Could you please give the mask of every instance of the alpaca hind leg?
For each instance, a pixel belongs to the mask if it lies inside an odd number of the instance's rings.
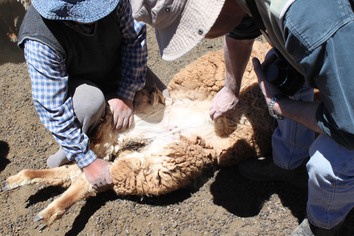
[[[75,165],[67,165],[59,167],[48,169],[25,169],[12,176],[9,177],[4,181],[2,189],[4,191],[8,191],[22,186],[35,184],[36,183],[49,186],[58,186],[65,187],[69,186],[74,178],[81,174],[81,170]]]
[[[47,207],[37,214],[34,220],[37,221],[43,221],[44,224],[48,226],[54,222],[55,220],[60,218],[66,211],[70,207],[77,202],[83,199],[96,195],[96,192],[85,178],[84,174],[82,174],[76,178],[68,189],[62,194],[47,206]]]

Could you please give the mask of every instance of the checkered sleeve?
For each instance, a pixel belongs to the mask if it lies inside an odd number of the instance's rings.
[[[133,100],[135,92],[143,88],[145,84],[145,79],[147,68],[147,57],[146,34],[146,26],[144,23],[135,21],[132,16],[132,11],[131,6],[129,0],[122,0],[119,7],[117,12],[123,37],[122,54],[122,76],[121,80],[120,85],[117,92],[118,97],[127,98],[125,99]]]
[[[41,121],[44,125],[53,135],[55,139],[63,149],[66,155],[69,160],[75,160],[80,168],[82,168],[90,164],[96,159],[96,155],[89,149],[89,139],[82,131],[75,116],[73,109],[72,99],[68,94],[68,77],[63,57],[58,53],[46,45],[34,40],[26,40],[24,46],[24,53],[32,85],[32,95],[35,108]]]

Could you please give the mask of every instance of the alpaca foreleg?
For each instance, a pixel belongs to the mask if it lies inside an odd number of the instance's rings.
[[[23,186],[27,185],[40,184],[48,186],[55,186],[68,187],[71,183],[77,176],[81,174],[81,170],[75,165],[66,165],[60,167],[48,169],[26,169],[22,170],[15,175],[9,177],[4,181],[3,186],[3,191],[7,191]]]
[[[52,224],[55,220],[60,218],[66,211],[70,207],[77,202],[83,199],[96,195],[96,191],[92,187],[92,186],[86,179],[85,175],[83,174],[79,175],[67,190],[52,202],[44,209],[35,216],[35,221],[43,221],[44,224],[48,226],[48,225]]]

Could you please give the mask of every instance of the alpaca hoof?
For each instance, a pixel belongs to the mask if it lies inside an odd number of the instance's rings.
[[[39,215],[36,215],[34,218],[34,222],[37,222],[43,220],[43,217]]]
[[[3,181],[1,187],[1,192],[6,192],[11,190],[15,188],[10,187],[9,183],[7,181]]]
[[[42,216],[38,215],[37,214],[34,218],[34,222],[40,222],[40,224],[38,226],[38,230],[40,230],[40,231],[48,227],[48,226],[44,221],[43,223],[44,219]]]
[[[39,232],[40,231],[45,229],[46,227],[47,229],[47,225],[43,224],[40,224],[38,227]]]

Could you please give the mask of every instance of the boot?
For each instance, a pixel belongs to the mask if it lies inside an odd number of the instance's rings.
[[[291,233],[291,236],[314,236],[310,227],[310,222],[309,224],[308,219],[304,219],[300,225]]]
[[[308,184],[308,175],[307,170],[305,165],[303,164],[299,167],[293,170],[287,170],[282,168],[278,166],[273,162],[271,158],[258,158],[256,159],[248,160],[240,162],[238,168],[239,166],[239,171],[241,175],[248,179],[255,181],[262,182],[268,182],[277,181],[286,182],[300,188],[307,188]]]
[[[340,233],[340,231],[344,223],[344,222],[339,223],[339,224],[334,227],[330,229],[326,229],[320,228],[311,224],[308,220],[309,219],[304,219],[300,225],[292,232],[291,236],[340,236],[349,236],[351,235]]]

